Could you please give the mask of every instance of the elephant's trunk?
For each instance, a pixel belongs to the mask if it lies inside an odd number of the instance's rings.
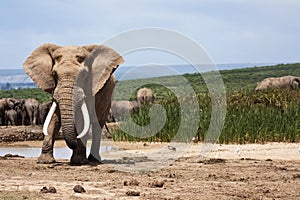
[[[64,81],[62,85],[60,85],[59,89],[53,96],[55,100],[47,116],[43,130],[44,134],[47,135],[47,129],[53,114],[56,108],[56,103],[58,103],[60,111],[61,117],[61,125],[64,139],[69,148],[75,150],[78,146],[78,140],[84,137],[88,132],[90,124],[90,120],[88,110],[86,104],[84,100],[84,94],[83,90],[74,87],[71,81]],[[78,109],[79,106],[82,109]],[[77,137],[77,132],[79,134]]]
[[[69,148],[73,149],[77,148],[78,144],[77,140],[82,138],[88,133],[90,125],[90,120],[88,111],[87,106],[84,100],[84,91],[72,88],[73,92],[69,93],[68,92],[59,95],[60,97],[59,101],[61,116],[61,120],[63,135],[66,142]]]
[[[63,136],[68,147],[74,150],[75,149],[78,147],[77,136],[75,124],[74,114],[72,102],[72,97],[68,98],[65,94],[64,98],[59,101],[61,117],[61,124],[62,128]],[[69,93],[68,96],[71,96]]]

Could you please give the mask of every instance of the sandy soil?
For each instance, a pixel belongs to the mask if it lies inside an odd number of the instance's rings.
[[[159,143],[134,143],[103,141],[102,145],[112,146],[117,149],[110,152],[105,152],[101,154],[104,164],[94,166],[90,165],[84,166],[70,166],[68,160],[58,159],[56,163],[50,164],[36,164],[36,158],[31,158],[0,156],[0,199],[300,199],[300,144],[272,143],[261,145],[257,144],[237,145],[215,145],[193,144],[188,145]],[[27,141],[23,142],[0,143],[0,147],[9,147],[13,148],[24,147],[40,147],[42,141]],[[78,184],[85,189],[85,193],[76,193],[73,189]],[[64,141],[57,141],[56,148],[65,146]],[[53,189],[49,190],[49,187],[54,187],[57,193],[50,193]]]

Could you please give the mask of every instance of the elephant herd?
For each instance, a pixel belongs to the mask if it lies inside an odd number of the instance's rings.
[[[4,98],[0,99],[0,113],[1,125],[6,125],[6,126],[10,125],[14,126],[21,125],[40,125],[44,123],[46,117],[51,105],[51,103],[44,103],[40,104],[36,99],[33,98],[23,99],[7,98]]]
[[[108,119],[109,122],[121,121],[131,114],[132,113],[139,110],[143,105],[150,104],[154,102],[154,97],[152,89],[146,88],[145,87],[138,90],[136,99],[133,101],[112,101],[111,107]]]
[[[2,126],[6,126],[11,125],[11,126],[26,125],[41,125],[44,123],[51,106],[51,102],[39,103],[36,99],[32,98],[24,99],[6,98],[2,98],[0,101],[0,116]],[[153,90],[146,88],[142,88],[138,90],[136,99],[133,101],[112,101],[111,107],[108,118],[107,122],[113,122],[120,121],[130,114],[139,109],[144,105],[153,103],[154,99]]]

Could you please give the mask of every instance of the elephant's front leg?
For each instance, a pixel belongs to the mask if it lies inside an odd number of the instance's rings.
[[[89,161],[86,157],[86,152],[87,136],[84,137],[80,139],[77,139],[78,146],[77,148],[73,150],[73,155],[72,153],[70,164],[73,165],[77,166],[84,165],[89,163]]]
[[[60,119],[60,114],[58,108],[53,115],[49,125],[48,128],[48,135],[45,136],[43,142],[42,151],[40,156],[39,157],[37,162],[40,163],[46,164],[55,162],[55,160],[53,154],[53,150],[55,139],[56,136],[58,135],[61,124]]]
[[[90,96],[90,97],[86,99],[88,101],[90,118],[91,118],[91,126],[92,138],[92,142],[90,151],[90,155],[88,156],[88,160],[91,162],[95,163],[99,163],[101,162],[101,158],[99,154],[100,145],[101,139],[101,132],[102,130],[100,126],[98,121],[97,116],[96,109],[97,111],[97,106],[102,105],[98,100],[98,104],[95,104],[95,98],[92,96]],[[102,110],[100,109],[98,108],[98,110]]]
[[[94,122],[92,125],[92,142],[91,147],[90,154],[88,158],[89,161],[92,162],[101,162],[101,158],[99,154],[101,138],[101,132],[102,130],[99,124],[99,122]]]

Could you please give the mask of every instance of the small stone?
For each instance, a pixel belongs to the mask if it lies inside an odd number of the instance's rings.
[[[165,182],[166,181],[157,181],[157,180],[153,182],[149,185],[152,187],[159,187],[159,188],[163,187],[163,186]]]
[[[48,193],[57,193],[56,188],[52,186],[50,186],[48,190]]]
[[[126,195],[129,196],[140,196],[140,192],[132,190],[130,190],[126,192]]]
[[[129,181],[124,181],[124,186],[138,186],[139,184],[139,182],[135,179],[133,179]]]
[[[45,185],[40,191],[42,193],[48,193],[48,189]]]
[[[294,174],[293,177],[294,179],[298,179],[296,178],[300,179],[300,174]]]
[[[75,193],[85,193],[86,192],[84,188],[80,185],[76,185],[76,187],[75,185],[73,189]]]
[[[45,185],[40,191],[42,193],[56,193],[57,192],[55,188],[55,187],[50,186],[48,189]]]

